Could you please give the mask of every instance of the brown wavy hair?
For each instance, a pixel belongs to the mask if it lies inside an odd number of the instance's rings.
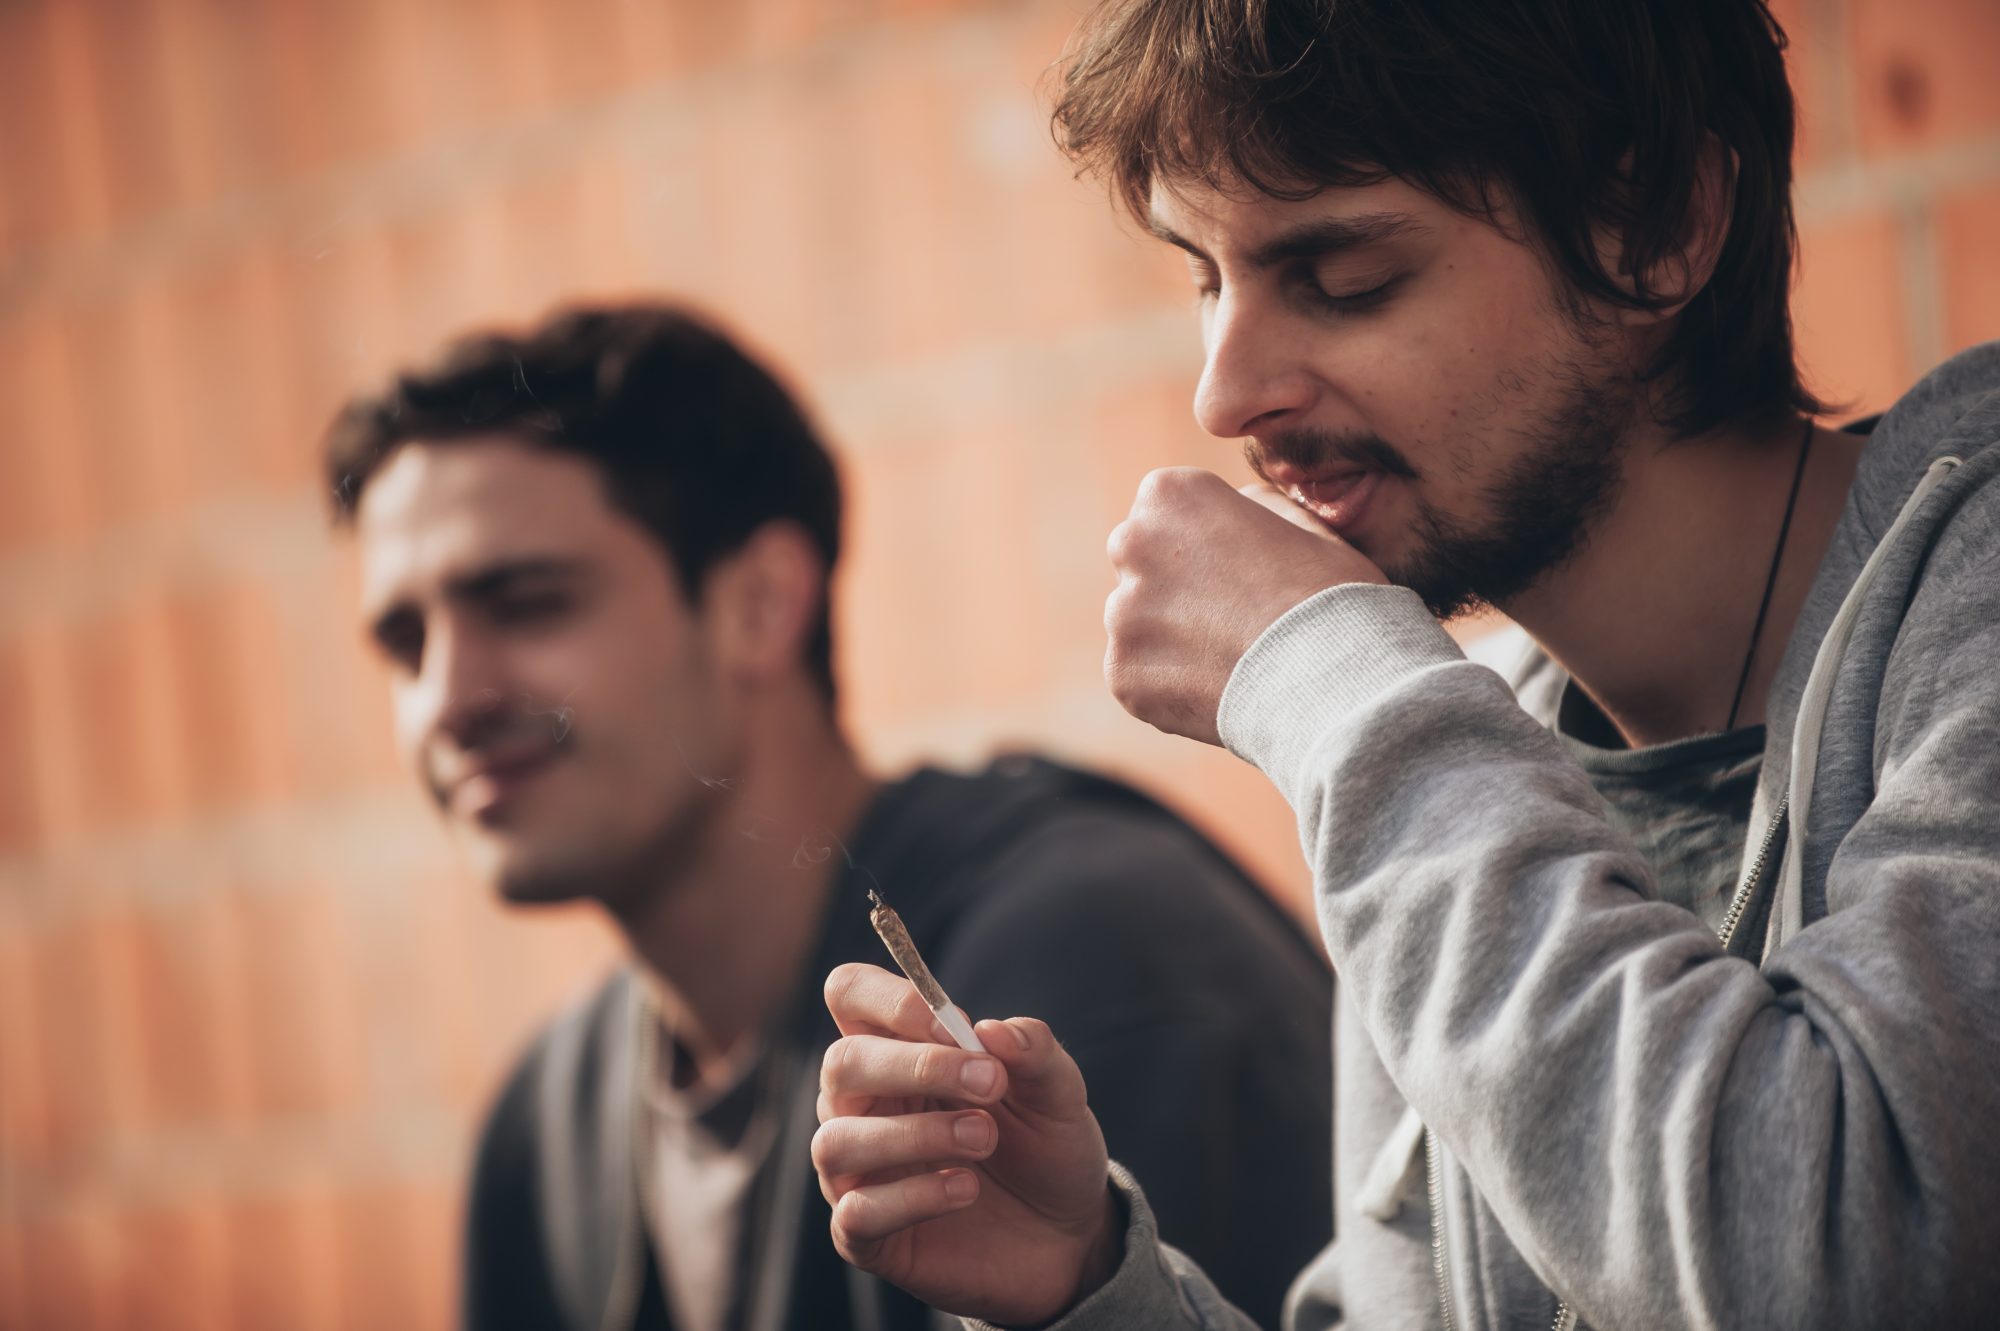
[[[1767,424],[1789,411],[1817,413],[1825,408],[1800,382],[1788,304],[1797,238],[1790,196],[1795,109],[1783,62],[1785,35],[1762,0],[1111,0],[1089,19],[1064,59],[1052,124],[1058,143],[1084,171],[1105,176],[1122,205],[1143,222],[1154,181],[1245,187],[1284,199],[1401,177],[1463,213],[1491,218],[1497,199],[1509,200],[1570,297],[1659,310],[1674,303],[1646,280],[1681,249],[1709,135],[1734,156],[1727,233],[1709,281],[1676,317],[1646,378],[1661,383],[1667,425],[1683,438],[1726,424]],[[1607,232],[1623,240],[1619,272],[1606,271],[1595,237]]]

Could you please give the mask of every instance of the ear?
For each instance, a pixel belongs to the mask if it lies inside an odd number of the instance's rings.
[[[700,610],[707,623],[710,646],[719,669],[728,676],[754,686],[769,684],[801,669],[806,640],[824,601],[826,567],[810,537],[797,523],[777,519],[758,528],[737,552],[718,562],[705,576]]]
[[[1616,265],[1606,265],[1634,290],[1643,276],[1645,289],[1659,302],[1650,309],[1620,309],[1617,318],[1629,327],[1655,326],[1677,315],[1710,281],[1727,237],[1732,217],[1737,161],[1735,154],[1709,133],[1699,150],[1694,181],[1678,244],[1655,262],[1645,274],[1637,274],[1614,237],[1607,242],[1607,258],[1616,257]]]

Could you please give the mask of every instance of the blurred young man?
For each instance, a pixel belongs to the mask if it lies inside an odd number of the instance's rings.
[[[1073,53],[1056,118],[1064,142],[1190,263],[1208,355],[1194,409],[1271,483],[1241,495],[1204,471],[1156,472],[1110,543],[1120,582],[1107,607],[1109,683],[1134,715],[1255,762],[1292,801],[1316,876],[1319,920],[1339,977],[1335,1241],[1293,1291],[1293,1328],[2000,1326],[2000,1153],[2000,425],[2000,345],[1974,349],[1932,373],[1876,424],[1825,430],[1795,371],[1788,313],[1793,115],[1776,24],[1756,0],[1117,0]],[[881,1117],[982,1060],[924,1049],[898,979],[855,968],[831,992],[843,1023],[891,1027],[829,1052],[820,1160],[836,1196],[836,1242],[857,1263],[949,1307],[1009,1324],[1168,1328],[1240,1326],[1196,1265],[1160,1245],[1141,1187],[1103,1168],[1077,1068],[1032,1025],[980,1027],[1006,1074],[996,1148],[954,1152],[924,1117]],[[1467,660],[1433,620],[1489,602],[1525,631],[1492,655],[1508,678]]]
[[[630,965],[538,1039],[498,1099],[479,1148],[467,1230],[465,1324],[473,1328],[881,1331],[927,1325],[927,1309],[838,1261],[810,1158],[820,1054],[838,1035],[819,994],[830,967],[884,954],[868,923],[868,888],[894,904],[957,1003],[972,1013],[1033,1012],[1060,1026],[1095,1087],[1104,1134],[1149,1188],[1166,1233],[1200,1256],[1231,1294],[1273,1325],[1290,1271],[1328,1235],[1329,976],[1310,945],[1220,852],[1158,806],[1105,779],[1021,757],[969,777],[931,770],[883,783],[862,768],[836,722],[828,582],[839,550],[840,498],[833,462],[786,391],[720,334],[677,309],[645,306],[576,311],[519,336],[477,336],[345,411],[328,440],[329,479],[360,546],[365,626],[391,671],[397,734],[415,774],[486,877],[513,904],[590,899],[605,908],[630,945]],[[966,1115],[969,1144],[992,1132],[988,1118]]]

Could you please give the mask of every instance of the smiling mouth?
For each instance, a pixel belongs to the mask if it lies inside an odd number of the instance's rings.
[[[557,756],[554,752],[544,750],[487,765],[460,779],[450,789],[450,805],[458,813],[486,822],[494,821],[523,788],[552,767]]]

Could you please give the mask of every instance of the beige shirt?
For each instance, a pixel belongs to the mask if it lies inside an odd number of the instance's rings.
[[[652,1074],[641,1087],[646,1124],[641,1192],[667,1303],[679,1331],[728,1331],[738,1324],[745,1209],[754,1180],[770,1154],[777,1123],[758,1074],[762,1049],[748,1039],[723,1069],[692,1085],[692,1064],[682,1043],[663,1019],[658,1024],[655,1056],[648,1060]]]

